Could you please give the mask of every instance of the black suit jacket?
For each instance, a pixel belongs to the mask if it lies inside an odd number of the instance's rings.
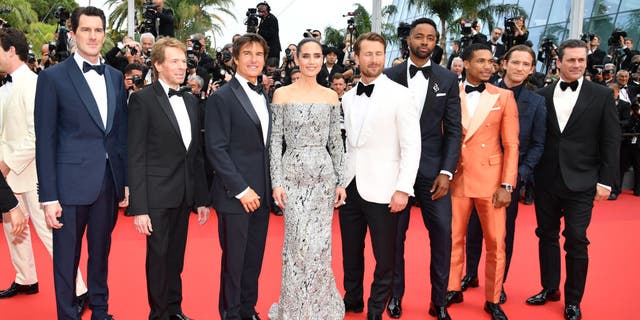
[[[235,197],[249,186],[261,197],[261,205],[267,205],[271,200],[271,184],[269,170],[269,158],[268,147],[270,131],[271,114],[269,104],[269,123],[261,123],[247,95],[235,76],[231,81],[216,91],[207,101],[205,121],[206,152],[209,160],[216,173],[211,187],[211,201],[213,206],[218,212],[237,213],[246,213],[240,202]],[[262,127],[268,125],[267,145],[264,144]]]
[[[336,63],[330,72],[329,73],[328,69],[325,62],[325,64],[323,64],[321,70],[318,74],[316,78],[317,82],[322,85],[328,87],[330,86],[332,79],[333,75],[344,72],[344,68],[343,66]]]
[[[148,214],[150,210],[157,209],[178,208],[183,202],[190,206],[205,206],[207,202],[207,190],[202,152],[198,101],[192,94],[184,94],[183,99],[188,113],[191,126],[191,140],[188,150],[184,145],[176,117],[168,98],[159,81],[131,95],[129,100],[128,139],[128,154],[130,197],[128,215]]]
[[[620,127],[614,102],[612,90],[589,81],[584,80],[578,98],[564,130],[560,133],[553,97],[553,93],[558,83],[552,84],[538,91],[546,99],[547,115],[547,127],[544,152],[535,172],[536,185],[543,188],[549,187],[559,174],[568,188],[573,191],[579,192],[593,190],[598,182],[608,186],[614,186],[616,173],[619,165]]]
[[[158,25],[159,34],[156,33],[156,20],[154,20],[154,24],[151,32],[156,38],[156,39],[160,36],[175,37],[174,23],[174,19],[173,10],[164,8],[162,11],[158,11],[157,16],[159,19],[159,27]]]
[[[506,53],[506,49],[505,45],[501,43],[497,43],[495,46],[496,48],[494,53],[493,54],[494,57],[499,58],[500,58]],[[493,45],[491,41],[490,40],[486,42],[486,43],[491,49]]]
[[[262,19],[259,26],[258,33],[260,35],[265,39],[269,48],[269,53],[268,57],[280,57],[281,47],[279,36],[279,27],[277,18],[274,15],[270,14]]]
[[[420,120],[422,142],[420,163],[418,174],[428,179],[433,179],[439,174],[440,170],[446,170],[453,174],[459,158],[462,139],[461,110],[458,81],[456,74],[431,61],[432,72],[429,81],[429,87]],[[408,88],[407,61],[385,71],[385,74],[392,80]]]
[[[0,214],[7,212],[17,206],[18,202],[10,187],[8,185],[4,177],[5,176],[0,175]]]

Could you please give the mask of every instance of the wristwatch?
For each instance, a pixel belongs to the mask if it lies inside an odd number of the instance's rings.
[[[507,192],[512,193],[513,191],[513,186],[509,184],[503,183],[502,182],[501,187],[504,188]]]

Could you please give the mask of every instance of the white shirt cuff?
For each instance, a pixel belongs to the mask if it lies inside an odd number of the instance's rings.
[[[237,199],[241,199],[249,190],[249,187],[247,187],[247,188],[237,195],[235,196]]]
[[[57,204],[60,202],[57,200],[52,201],[42,202],[41,205],[43,206],[55,204]]]
[[[454,175],[450,172],[446,170],[440,170],[439,174],[440,172],[440,174],[444,174],[448,176],[450,181],[452,180],[453,176]]]
[[[609,186],[599,183],[597,183],[597,185],[602,187],[608,190],[609,191],[613,190],[612,189],[612,188],[613,187]]]

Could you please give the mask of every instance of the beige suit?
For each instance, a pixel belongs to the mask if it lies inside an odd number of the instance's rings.
[[[30,218],[37,233],[51,256],[52,254],[52,232],[47,225],[37,195],[37,178],[35,158],[34,104],[37,75],[29,70],[27,66],[23,65],[12,73],[13,80],[5,97],[0,97],[0,109],[2,122],[0,126],[0,160],[5,162],[10,170],[6,178],[8,184],[14,192],[25,215]],[[16,271],[16,283],[26,285],[37,283],[37,279],[29,225],[25,229],[22,234],[15,236],[11,234],[11,228],[10,219],[3,219],[3,225],[13,264]],[[87,289],[79,271],[75,287],[78,295],[85,293]]]

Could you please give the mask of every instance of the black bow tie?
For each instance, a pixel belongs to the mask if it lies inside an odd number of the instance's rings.
[[[576,90],[578,87],[578,81],[576,80],[572,82],[567,82],[561,81],[560,83],[560,87],[562,91],[564,91],[569,87],[570,87],[572,91],[576,91]]]
[[[357,87],[357,91],[356,94],[358,95],[362,95],[363,93],[368,97],[370,97],[372,93],[374,88],[374,84],[366,85],[365,85],[361,82],[359,82]]]
[[[264,92],[264,86],[260,83],[259,83],[256,85],[250,82],[247,82],[247,83],[251,90],[252,90],[259,94],[263,94]]]
[[[183,86],[176,90],[170,88],[168,92],[168,97],[170,98],[175,95],[182,97],[184,93],[191,92],[191,87],[187,86]]]
[[[482,93],[486,88],[485,84],[483,81],[481,84],[475,87],[474,86],[466,85],[465,88],[465,92],[468,94],[474,91],[479,91],[477,92]]]
[[[4,78],[5,83],[12,82],[12,79],[11,75],[7,74]]]
[[[103,75],[105,70],[105,66],[104,64],[96,65],[92,65],[86,62],[86,61],[84,62],[83,63],[83,72],[86,73],[90,71],[91,70],[95,70],[99,75]]]
[[[414,65],[410,65],[409,70],[410,77],[413,78],[416,74],[418,71],[422,71],[423,74],[426,79],[429,79],[431,72],[431,66],[427,66],[420,68]]]

